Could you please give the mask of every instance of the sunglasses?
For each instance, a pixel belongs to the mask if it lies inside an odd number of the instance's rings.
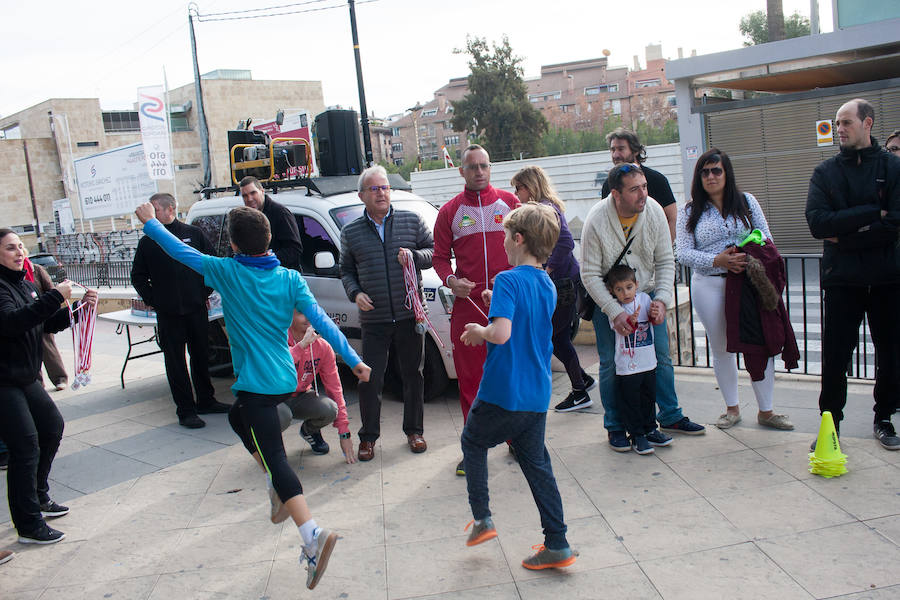
[[[625,163],[618,166],[619,174],[627,174],[631,172],[642,172],[640,166],[634,163]]]
[[[480,170],[488,171],[491,167],[490,163],[472,163],[470,164],[464,164],[462,168],[465,170],[473,171]]]
[[[373,192],[383,191],[387,192],[391,189],[390,185],[374,185],[369,187],[369,189]]]
[[[711,168],[701,168],[699,172],[701,177],[702,178],[706,178],[711,175],[716,177],[720,177],[725,171],[720,167],[713,167]]]

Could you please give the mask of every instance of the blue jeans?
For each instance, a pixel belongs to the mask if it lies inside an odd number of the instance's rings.
[[[608,315],[597,309],[593,319],[599,362],[598,386],[604,411],[604,427],[609,431],[626,431],[624,420],[620,417],[619,402],[617,396],[614,358],[615,352],[615,333],[610,326]],[[670,425],[682,419],[683,415],[675,392],[674,373],[669,352],[669,342],[666,321],[653,327],[654,341],[657,361],[656,376],[656,403],[659,409],[656,418],[661,425]]]
[[[476,398],[468,417],[461,438],[469,501],[474,519],[480,520],[490,516],[488,487],[487,454],[488,449],[508,440],[516,453],[519,465],[528,483],[539,512],[545,538],[544,546],[553,550],[561,550],[569,547],[565,534],[567,529],[563,519],[563,508],[552,468],[549,454],[544,444],[546,412],[508,411],[498,406]]]

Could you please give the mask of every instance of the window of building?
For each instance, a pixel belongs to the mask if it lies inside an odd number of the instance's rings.
[[[101,114],[105,133],[130,132],[135,132],[140,131],[139,115],[137,111],[106,111]]]
[[[403,148],[403,146],[402,142],[398,142],[400,143],[393,143],[391,146],[391,150],[394,151],[398,151],[402,152]]]
[[[567,104],[565,105],[560,105],[560,108],[563,113],[573,112],[575,108],[575,104]]]
[[[396,127],[393,127],[392,130],[392,134],[390,134],[394,137],[399,137],[400,135],[400,128]]]
[[[422,117],[431,117],[436,115],[438,109],[435,108],[433,109],[422,110]]]
[[[403,158],[394,158],[393,161],[394,165],[397,166],[401,166],[405,163],[404,162]]]
[[[666,101],[667,101],[667,105],[672,107],[677,106],[676,96],[674,95],[668,95]]]
[[[444,145],[447,146],[458,145],[459,143],[459,137],[458,135],[454,135],[452,136],[448,136],[444,137]]]
[[[619,83],[612,83],[610,84],[603,84],[594,86],[586,87],[584,90],[584,95],[588,96],[593,95],[597,95],[603,93],[614,93],[619,91]]]
[[[192,129],[190,126],[187,113],[170,113],[169,120],[171,132],[191,131]]]
[[[641,80],[635,81],[635,88],[639,88],[658,87],[661,85],[661,80],[658,78],[654,78],[656,79]]]
[[[555,91],[553,92],[545,92],[533,94],[529,94],[528,98],[530,102],[535,103],[540,102],[544,102],[552,100],[557,100],[561,99],[561,91]]]
[[[81,142],[76,142],[76,146],[79,147],[98,147],[100,142],[96,141],[79,141]]]
[[[604,110],[611,110],[613,114],[617,115],[621,114],[621,100],[612,100],[610,101],[604,101],[603,106]]]
[[[21,133],[20,129],[19,124],[13,124],[15,125],[8,126],[0,130],[0,138],[9,140],[16,139],[21,139]]]
[[[446,108],[445,113],[449,114],[454,112],[453,106],[450,104],[448,104]]]
[[[180,171],[187,170],[192,170],[201,168],[199,163],[188,163],[186,164],[176,165],[176,170]]]

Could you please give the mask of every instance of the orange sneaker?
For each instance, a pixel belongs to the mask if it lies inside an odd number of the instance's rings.
[[[472,527],[472,530],[466,542],[467,547],[477,545],[494,538],[498,535],[495,527],[490,517],[485,517],[480,523],[473,520],[469,522],[464,530],[465,531]]]
[[[542,543],[531,547],[538,552],[522,561],[522,566],[528,569],[537,570],[551,568],[559,568],[571,566],[576,560],[576,555],[569,547],[559,550],[555,550],[547,549]]]

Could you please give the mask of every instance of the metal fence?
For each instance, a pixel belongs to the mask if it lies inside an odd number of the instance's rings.
[[[788,315],[794,330],[801,356],[797,370],[787,370],[780,357],[776,357],[775,365],[776,371],[817,375],[821,374],[824,293],[819,282],[821,254],[785,254],[786,285],[782,295]],[[690,322],[685,336],[682,310],[676,312],[676,337],[678,349],[676,364],[683,366],[712,367],[712,359],[704,328],[692,309],[689,314]],[[858,344],[847,371],[849,377],[861,379],[875,379],[875,352],[867,322],[865,318],[860,327]],[[691,269],[678,265],[676,280],[676,305],[681,306],[685,301],[690,302]],[[738,355],[737,360],[740,368],[742,358]]]
[[[66,263],[61,266],[67,278],[86,286],[100,288],[107,287],[131,287],[130,276],[132,261],[110,261],[108,262],[72,263]]]

